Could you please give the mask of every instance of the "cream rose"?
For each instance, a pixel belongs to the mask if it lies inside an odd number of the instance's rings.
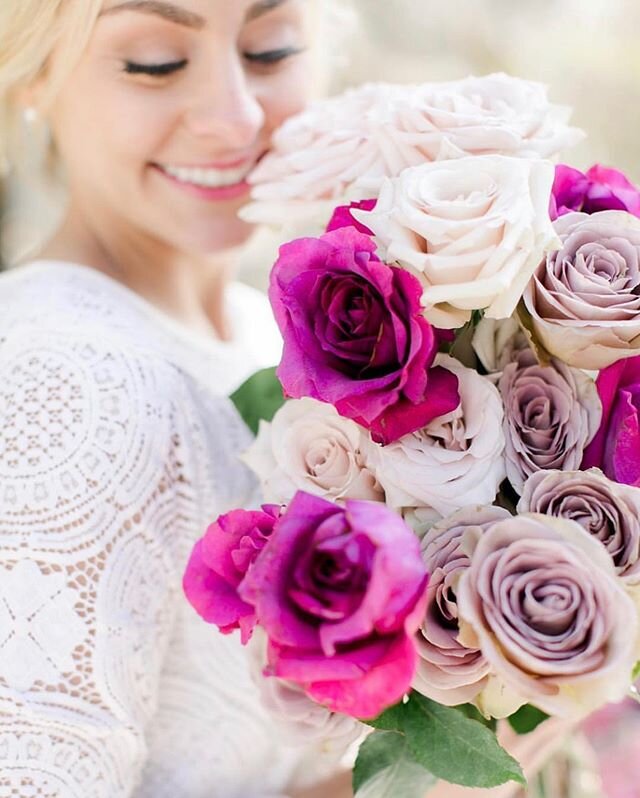
[[[500,372],[517,357],[520,352],[528,348],[528,342],[524,332],[516,319],[512,317],[502,320],[491,319],[484,317],[475,328],[472,341],[472,346],[483,367],[488,373],[493,374]]]
[[[548,206],[554,172],[551,162],[487,155],[426,164],[405,170],[398,178],[385,180],[376,207],[373,211],[353,211],[352,215],[375,233],[383,258],[410,270],[424,285],[423,302],[426,318],[437,327],[458,328],[470,319],[472,310],[485,309],[489,318],[503,319],[511,316],[532,274],[547,250],[556,245],[558,240],[549,218]]]
[[[505,477],[503,419],[503,405],[497,390],[488,379],[447,356],[439,355],[435,362],[451,371],[459,378],[460,406],[451,413],[436,419],[424,428],[383,447],[377,446],[372,451],[370,462],[385,493],[388,504],[397,510],[420,507],[432,508],[443,517],[469,504],[492,504],[500,484]]]
[[[602,369],[621,359],[640,354],[640,220],[625,211],[603,211],[592,214],[568,213],[555,220],[555,228],[561,239],[559,246],[540,263],[524,293],[523,300],[530,319],[525,318],[546,350],[573,367],[592,370]]]
[[[271,423],[261,422],[257,438],[242,458],[259,477],[266,502],[287,503],[299,489],[331,500],[356,499],[384,501],[384,494],[368,465],[368,452],[373,445],[367,432],[354,422],[339,415],[333,406],[309,398],[287,401],[276,413]]]
[[[616,576],[612,559],[602,545],[574,521],[535,514],[522,514],[494,524],[478,536],[465,540],[472,560],[460,579],[456,594],[461,631],[458,639],[463,645],[478,647],[490,665],[494,676],[477,701],[484,711],[496,717],[504,717],[528,701],[548,713],[562,717],[582,717],[606,703],[622,699],[630,686],[632,670],[637,658],[638,617],[633,602]]]

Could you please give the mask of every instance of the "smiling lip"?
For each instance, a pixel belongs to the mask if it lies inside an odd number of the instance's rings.
[[[250,187],[247,179],[249,174],[261,158],[264,153],[259,158],[239,159],[232,161],[211,163],[207,165],[176,166],[172,165],[163,166],[157,163],[151,163],[152,168],[170,182],[192,196],[209,201],[220,201],[236,199],[249,193]]]

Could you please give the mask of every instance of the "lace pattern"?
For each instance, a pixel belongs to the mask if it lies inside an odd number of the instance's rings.
[[[256,484],[235,456],[248,444],[248,431],[223,395],[261,364],[239,345],[189,343],[124,288],[85,267],[61,264],[32,264],[0,278],[0,796],[42,796],[48,798],[164,798],[252,798],[284,790],[305,752],[275,739],[251,678],[246,654],[235,638],[223,637],[197,618],[181,594],[181,575],[193,542],[217,513],[250,502]],[[256,315],[244,292],[238,326]]]

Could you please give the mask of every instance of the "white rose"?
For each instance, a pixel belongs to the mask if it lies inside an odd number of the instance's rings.
[[[422,507],[432,508],[443,517],[471,504],[491,504],[494,500],[500,484],[505,477],[503,418],[503,405],[497,390],[488,379],[447,356],[439,355],[435,362],[450,370],[458,377],[461,402],[459,407],[451,413],[436,419],[424,428],[383,447],[377,446],[372,453],[371,461],[379,481],[386,493],[387,503],[395,509]]]
[[[524,332],[515,318],[511,317],[503,320],[484,318],[479,322],[474,331],[472,345],[475,352],[486,371],[491,374],[502,371],[514,358],[522,350],[528,348],[528,342]]]
[[[333,406],[309,398],[287,401],[276,413],[271,423],[261,422],[257,438],[242,458],[261,480],[265,501],[277,503],[287,503],[299,489],[331,500],[354,499],[384,501],[384,495],[367,463],[367,453],[372,444],[367,432],[356,423],[339,415]]]
[[[548,100],[546,87],[542,84],[498,73],[480,77],[470,77],[457,81],[427,84],[414,89],[410,102],[402,103],[398,113],[400,127],[410,133],[419,134],[414,138],[427,160],[434,160],[492,153],[532,158],[553,158],[563,150],[576,144],[585,136],[581,131],[566,125],[572,109],[552,104]]]
[[[376,208],[372,211],[352,211],[353,215],[375,233],[384,259],[408,269],[424,284],[423,302],[426,318],[436,326],[444,328],[460,327],[470,319],[472,310],[485,308],[488,318],[502,319],[511,316],[531,276],[548,249],[558,244],[558,239],[548,215],[548,205],[555,169],[549,161],[536,161],[488,155],[425,164],[405,170],[398,178],[387,180],[383,185]]]

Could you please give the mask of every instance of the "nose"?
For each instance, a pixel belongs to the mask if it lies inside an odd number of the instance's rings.
[[[251,146],[256,140],[265,123],[265,113],[257,95],[248,80],[239,57],[235,55],[224,58],[216,58],[208,80],[200,79],[191,104],[186,114],[185,124],[192,135],[209,138],[222,145],[240,149]]]

